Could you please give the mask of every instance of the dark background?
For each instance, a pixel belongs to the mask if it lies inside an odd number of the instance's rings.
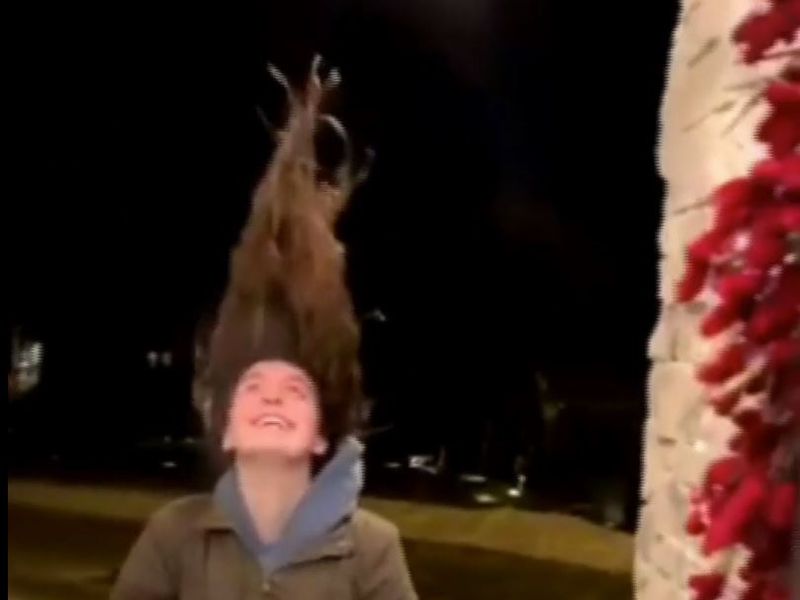
[[[586,3],[506,0],[304,1],[232,5],[123,4],[16,7],[7,21],[13,32],[9,118],[12,142],[9,247],[11,323],[45,341],[45,368],[34,438],[56,444],[80,442],[92,446],[140,437],[143,431],[182,433],[193,428],[190,405],[191,336],[198,317],[215,303],[224,283],[228,252],[246,215],[250,192],[269,158],[271,142],[256,114],[256,105],[280,123],[282,95],[265,71],[271,61],[297,81],[303,77],[315,50],[340,69],[344,83],[335,108],[361,150],[370,146],[377,155],[367,184],[358,191],[340,229],[348,248],[351,287],[360,315],[380,307],[388,320],[364,325],[364,362],[370,391],[381,415],[417,448],[431,448],[448,438],[466,465],[489,420],[500,430],[537,429],[535,372],[541,372],[570,403],[615,402],[632,409],[608,420],[622,420],[630,430],[622,453],[638,467],[638,430],[644,397],[645,345],[656,311],[656,233],[663,190],[654,163],[658,109],[676,3]],[[144,354],[151,349],[172,349],[177,363],[169,376],[148,371]],[[591,417],[586,427],[614,435]]]

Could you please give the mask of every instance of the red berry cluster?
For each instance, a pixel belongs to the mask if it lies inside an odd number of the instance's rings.
[[[688,247],[686,272],[678,287],[678,301],[689,302],[704,290],[710,290],[718,302],[702,322],[701,333],[708,337],[723,334],[728,343],[714,359],[700,368],[697,377],[707,386],[714,411],[733,420],[738,432],[730,442],[730,454],[714,462],[694,495],[686,529],[691,535],[703,536],[702,550],[708,556],[741,545],[749,551],[749,560],[737,574],[741,600],[789,600],[787,576],[791,550],[791,532],[798,499],[798,444],[792,441],[800,439],[800,49],[780,76],[768,85],[763,94],[771,109],[755,134],[769,151],[769,157],[755,165],[748,176],[725,183],[711,197],[716,212],[712,228]],[[800,30],[800,0],[774,0],[767,10],[750,15],[734,33],[734,40],[742,46],[744,61],[750,63],[770,57],[766,53],[778,43],[794,43]],[[692,577],[689,583],[697,600],[720,599],[730,582],[728,573],[712,572]]]
[[[771,0],[767,10],[754,12],[739,25],[733,36],[734,41],[743,46],[743,58],[746,63],[753,63],[764,58],[767,52],[779,42],[792,43],[800,25],[800,2],[796,0]]]

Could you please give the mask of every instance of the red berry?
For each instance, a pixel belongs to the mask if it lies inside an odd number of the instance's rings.
[[[763,271],[753,270],[744,272],[731,274],[720,277],[717,282],[715,287],[717,292],[725,303],[735,304],[753,297],[759,292],[763,284],[765,276]]]
[[[746,365],[746,353],[745,346],[741,344],[733,344],[725,349],[711,362],[704,365],[699,369],[698,378],[703,382],[709,384],[718,384],[743,371]]]
[[[795,363],[800,364],[800,339],[794,338],[788,338],[775,341],[770,346],[767,353],[768,364],[774,369],[781,369]]]
[[[793,26],[791,15],[779,10],[774,7],[765,13],[754,13],[743,22],[734,32],[734,41],[745,45],[744,59],[748,64],[761,59],[766,52],[780,40],[790,36]]]
[[[771,293],[754,311],[748,323],[747,332],[749,338],[759,343],[787,336],[800,321],[800,267],[787,267],[782,270],[775,288]]]
[[[745,465],[743,458],[737,455],[733,455],[718,459],[710,465],[707,471],[705,481],[705,487],[710,488],[716,486],[729,487],[737,483],[744,473]]]
[[[723,303],[714,309],[703,321],[701,325],[701,333],[707,337],[711,337],[724,331],[732,325],[739,319],[740,315],[739,307],[728,303]]]
[[[789,482],[783,482],[775,485],[770,491],[770,494],[765,506],[764,513],[765,520],[770,527],[777,530],[788,530],[792,527],[798,498],[798,490],[796,484]]]
[[[702,290],[705,284],[709,268],[708,263],[694,260],[689,260],[687,267],[682,279],[678,282],[677,297],[679,302],[684,303],[692,301]]]
[[[726,239],[726,235],[720,231],[716,230],[712,230],[704,234],[689,246],[688,250],[688,256],[690,261],[703,262],[710,262],[718,254],[723,250]]]
[[[800,84],[792,82],[787,82],[778,80],[771,83],[767,88],[765,92],[765,97],[772,106],[789,104],[794,105],[800,105]]]
[[[788,246],[786,242],[782,237],[774,235],[762,235],[757,237],[752,237],[749,245],[745,253],[745,260],[749,268],[763,271],[782,261],[788,252]]]
[[[705,524],[703,521],[701,513],[699,510],[692,510],[689,515],[686,525],[686,531],[691,535],[699,535],[705,532],[706,528]]]
[[[792,154],[782,158],[777,158],[767,159],[759,163],[754,167],[752,175],[755,181],[763,185],[768,185],[778,187],[785,191],[792,192],[800,191],[800,155]]]
[[[707,573],[709,574],[695,575],[689,578],[689,585],[695,595],[694,600],[717,600],[721,596],[725,582],[724,576],[719,573]]]
[[[790,204],[781,207],[780,216],[780,223],[785,233],[800,233],[800,205]]]
[[[769,147],[770,155],[775,158],[783,158],[794,152],[800,142],[800,111],[794,110],[789,111],[781,110],[772,110],[760,124],[756,132],[756,139]]]
[[[707,555],[734,544],[741,540],[743,530],[750,522],[764,501],[767,494],[767,490],[765,478],[761,473],[755,472],[747,476],[727,501],[719,515],[710,524],[703,545],[703,551]]]
[[[740,399],[741,395],[738,391],[736,391],[716,396],[711,397],[710,402],[716,414],[722,416],[728,415],[737,405]]]

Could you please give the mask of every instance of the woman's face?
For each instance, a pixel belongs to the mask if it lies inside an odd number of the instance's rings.
[[[223,449],[241,456],[271,456],[294,460],[304,460],[323,454],[327,451],[327,443],[321,434],[321,420],[317,393],[311,378],[300,368],[284,361],[261,361],[251,366],[240,378],[234,391],[223,442]]]

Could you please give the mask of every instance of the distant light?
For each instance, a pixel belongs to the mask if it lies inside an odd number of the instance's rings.
[[[401,469],[403,464],[397,461],[388,461],[390,462],[385,462],[383,466],[387,469],[394,470]]]
[[[384,312],[380,309],[375,309],[367,314],[365,318],[366,320],[370,320],[375,321],[379,323],[384,323],[388,320]]]
[[[16,347],[13,360],[14,367],[18,370],[34,369],[40,367],[42,362],[44,353],[44,348],[42,342],[28,342]]]
[[[459,477],[462,482],[474,484],[481,484],[486,483],[487,479],[485,476],[478,474],[463,474]]]
[[[43,348],[43,344],[40,342],[35,342],[31,344],[30,351],[30,356],[31,366],[37,366],[41,363],[43,356],[44,349]]]
[[[172,366],[173,362],[173,353],[170,351],[166,351],[160,352],[155,350],[151,350],[146,354],[147,362],[151,368],[155,368],[159,366],[166,367]]]
[[[519,498],[522,496],[522,492],[519,488],[513,487],[514,488],[509,488],[507,491],[508,496],[514,498]]]
[[[163,461],[161,464],[162,467],[166,469],[173,469],[177,467],[177,463],[173,461]]]
[[[427,466],[432,462],[434,457],[429,455],[413,455],[409,457],[409,467],[413,469],[421,469]]]
[[[498,503],[498,498],[492,494],[481,492],[473,495],[474,500],[479,504],[485,505]]]

